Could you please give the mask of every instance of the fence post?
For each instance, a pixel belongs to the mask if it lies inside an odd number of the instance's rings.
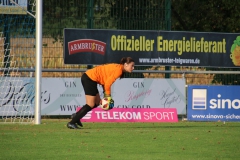
[[[88,2],[87,6],[88,4],[87,9],[88,9],[87,12],[87,28],[89,29],[93,29],[93,0],[88,0]],[[92,65],[87,65],[87,69],[91,69],[92,67]]]
[[[171,30],[171,0],[165,0],[165,29],[169,31]],[[169,71],[170,69],[171,71],[171,67],[169,66],[165,66],[165,70]],[[165,73],[165,78],[170,78],[170,73]]]

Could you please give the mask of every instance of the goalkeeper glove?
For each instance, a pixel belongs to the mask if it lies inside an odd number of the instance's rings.
[[[113,108],[114,106],[114,101],[111,96],[110,94],[105,94],[104,92],[104,98],[107,98],[108,100],[109,110]]]
[[[114,106],[114,100],[110,97],[112,96],[105,96],[104,99],[105,99],[109,102],[108,103],[109,108],[108,106],[109,110],[113,108]]]
[[[111,97],[109,100],[109,109],[112,109],[114,106],[114,101]]]

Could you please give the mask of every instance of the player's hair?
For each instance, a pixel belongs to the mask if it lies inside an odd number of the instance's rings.
[[[130,57],[124,57],[120,60],[120,64],[124,65],[126,63],[128,64],[135,61]],[[120,79],[123,78],[124,78],[125,72],[123,72],[120,78]]]
[[[132,62],[134,62],[134,60],[130,57],[124,57],[120,60],[120,64],[122,64],[122,65],[126,63],[128,64]]]

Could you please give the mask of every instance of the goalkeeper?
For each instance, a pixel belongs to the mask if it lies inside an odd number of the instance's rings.
[[[115,80],[119,78],[123,78],[125,72],[131,73],[133,71],[134,67],[134,60],[130,57],[125,57],[121,59],[120,64],[116,64],[114,63],[101,65],[86,71],[82,76],[81,79],[81,83],[82,83],[85,94],[86,104],[73,116],[71,121],[67,123],[67,127],[71,129],[79,129],[79,127],[75,124],[77,124],[82,127],[82,123],[80,121],[87,113],[98,106],[100,102],[100,97],[99,92],[97,88],[97,84],[98,84],[102,85],[105,92],[104,93],[104,97],[110,97],[109,100],[109,104],[112,103],[111,105],[114,106],[113,101],[111,98],[111,86],[115,81]]]

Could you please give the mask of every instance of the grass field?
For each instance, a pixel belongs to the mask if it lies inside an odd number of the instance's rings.
[[[42,125],[4,124],[0,124],[0,160],[38,160],[42,159],[57,160],[99,160],[103,159],[122,160],[209,160],[219,160],[223,159],[236,160],[240,159],[240,123],[227,122],[226,124],[219,122],[190,122],[168,123],[84,123],[84,128],[80,130],[71,130],[66,127],[67,119],[60,119],[56,120],[50,119],[42,119]]]

